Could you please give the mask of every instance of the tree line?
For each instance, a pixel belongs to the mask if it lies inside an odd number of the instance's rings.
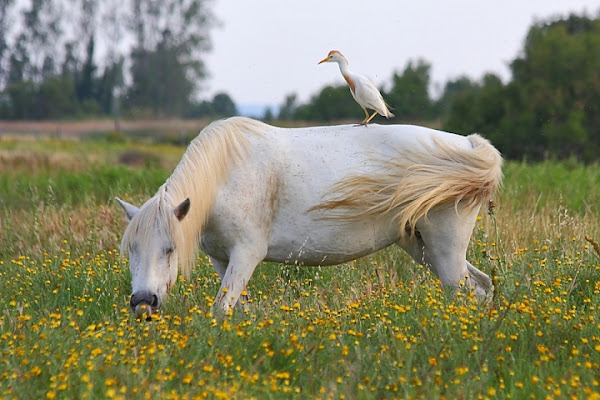
[[[197,102],[200,83],[206,79],[207,73],[203,60],[204,55],[211,47],[209,32],[216,23],[208,0],[0,0],[0,119],[34,119],[87,118],[122,114],[133,117],[156,117],[235,114],[235,106],[229,96],[223,93],[216,95],[212,101]]]
[[[441,96],[434,100],[429,93],[431,64],[424,60],[410,61],[403,71],[393,73],[389,90],[380,89],[385,99],[394,109],[396,117],[391,123],[418,123],[437,121],[442,129],[466,135],[475,132],[485,135],[500,149],[507,158],[537,160],[574,157],[587,162],[600,159],[600,19],[583,16],[572,15],[536,23],[529,30],[520,53],[510,64],[511,78],[506,84],[496,74],[487,74],[478,80],[463,76],[445,83]],[[278,117],[283,120],[322,121],[356,120],[362,118],[362,112],[351,96],[346,85],[324,87],[305,104],[298,104],[296,94],[287,95],[280,107]]]

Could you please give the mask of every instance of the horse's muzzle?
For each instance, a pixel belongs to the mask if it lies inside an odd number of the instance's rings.
[[[133,293],[130,299],[130,306],[137,319],[145,315],[147,319],[150,319],[152,314],[157,311],[160,306],[160,300],[157,295],[150,291],[142,291]]]

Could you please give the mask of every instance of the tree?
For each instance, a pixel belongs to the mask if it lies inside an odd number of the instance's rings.
[[[293,119],[297,106],[297,94],[290,94],[285,97],[284,103],[280,107],[278,117],[278,119],[284,121]]]
[[[262,118],[262,120],[268,123],[274,120],[274,114],[271,108],[272,107],[267,107]]]
[[[347,119],[354,120],[363,120],[364,114],[360,107],[353,98],[349,89],[345,84],[339,86],[327,86],[317,95],[312,97],[310,101],[307,105],[302,105],[297,107],[294,115],[296,120],[315,121],[338,121]]]
[[[518,95],[513,106],[524,109],[533,114],[528,129],[534,140],[536,157],[540,158],[549,153],[562,157],[577,155],[585,159],[595,156],[600,145],[600,21],[572,15],[568,18],[536,24],[531,28],[525,41],[523,54],[512,63],[513,84]]]
[[[79,68],[78,64],[78,60],[75,54],[75,43],[71,42],[66,42],[64,48],[64,59],[62,63],[60,73],[63,78],[69,79],[74,82],[76,81]]]
[[[107,115],[119,114],[118,105],[118,94],[123,86],[124,82],[123,71],[124,59],[120,58],[105,67],[104,71],[97,84],[97,95],[96,97],[103,113]]]
[[[95,93],[95,73],[97,68],[94,62],[94,51],[95,45],[94,36],[93,34],[89,36],[86,51],[86,58],[83,65],[76,82],[76,90],[77,96],[80,101],[84,101],[92,99]]]
[[[498,123],[504,116],[504,92],[505,88],[500,78],[493,74],[486,74],[480,82],[472,82],[467,78],[461,78],[446,85],[446,89],[440,101],[449,104],[448,115],[444,124],[444,129],[457,133],[468,134],[479,132],[488,135],[496,129]]]
[[[32,111],[35,94],[35,88],[33,82],[29,81],[15,83],[7,87],[6,91],[10,106],[8,117],[15,119],[32,119],[31,110]]]
[[[571,15],[567,18],[537,23],[531,27],[524,43],[522,52],[511,64],[512,80],[505,85],[496,76],[488,75],[474,87],[467,87],[450,96],[452,100],[444,124],[444,129],[466,132],[478,131],[489,137],[507,157],[539,160],[548,157],[564,158],[574,156],[587,161],[597,159],[600,152],[600,20]]]
[[[445,83],[442,95],[438,100],[436,106],[439,111],[442,115],[446,115],[456,99],[465,93],[477,90],[478,84],[466,76],[462,76],[456,79],[448,81]]]
[[[0,0],[0,89],[2,88],[7,78],[6,70],[8,72],[6,56],[10,47],[9,46],[8,37],[10,33],[10,14],[15,0]]]
[[[136,47],[132,54],[132,86],[129,92],[130,106],[149,108],[154,116],[165,115],[181,115],[188,109],[199,87],[198,84],[207,76],[201,54],[210,49],[209,30],[212,26],[213,17],[204,0],[133,0],[132,26],[134,27],[136,38]]]
[[[28,70],[30,63],[29,53],[26,46],[27,37],[22,33],[18,37],[15,43],[14,48],[10,56],[8,64],[7,85],[18,84],[26,80]]]
[[[62,118],[66,116],[76,116],[80,108],[75,93],[74,85],[71,81],[58,77],[53,77],[45,80],[40,84],[35,97],[35,106],[31,109],[30,118],[35,119],[40,119],[44,118],[55,119]]]
[[[414,62],[410,60],[401,75],[394,73],[392,79],[392,88],[388,93],[384,93],[384,97],[394,110],[397,117],[407,121],[426,120],[431,119],[434,113],[434,105],[429,95],[430,73],[431,65],[423,60],[420,59]]]
[[[211,101],[205,100],[191,105],[186,113],[186,117],[195,118],[222,118],[232,116],[238,113],[237,107],[231,98],[227,93],[221,92],[216,94]]]
[[[216,94],[213,98],[212,104],[215,112],[219,117],[229,117],[237,114],[238,112],[235,104],[229,95],[225,93],[221,92]]]
[[[20,41],[29,57],[22,57],[21,60],[26,62],[23,69],[24,79],[31,79],[35,82],[41,82],[44,76],[42,74],[44,64],[51,65],[57,65],[53,60],[55,56],[55,46],[61,34],[60,23],[59,23],[61,15],[57,2],[50,0],[32,0],[30,3],[30,8],[24,10],[22,14],[24,26],[20,39]],[[50,72],[47,67],[45,73],[47,77]]]

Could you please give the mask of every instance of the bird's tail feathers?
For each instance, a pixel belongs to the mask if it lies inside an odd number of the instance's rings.
[[[395,115],[389,110],[393,110],[393,109],[388,103],[384,101],[385,107],[386,105],[385,113],[383,116],[389,119],[395,117]]]

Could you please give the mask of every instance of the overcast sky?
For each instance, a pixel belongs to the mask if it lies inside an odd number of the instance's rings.
[[[205,85],[207,97],[224,90],[238,105],[280,105],[287,94],[296,93],[303,103],[326,85],[344,83],[336,64],[316,64],[332,49],[340,50],[348,59],[350,69],[368,76],[376,85],[389,84],[394,71],[402,71],[409,60],[424,59],[432,65],[432,81],[440,87],[448,80],[464,74],[477,80],[486,72],[497,73],[505,81],[510,78],[509,64],[520,52],[525,35],[533,22],[553,16],[584,12],[595,17],[600,9],[599,0],[370,0],[240,0],[216,0],[213,9],[222,25],[212,31],[213,49],[206,59],[211,76]]]

